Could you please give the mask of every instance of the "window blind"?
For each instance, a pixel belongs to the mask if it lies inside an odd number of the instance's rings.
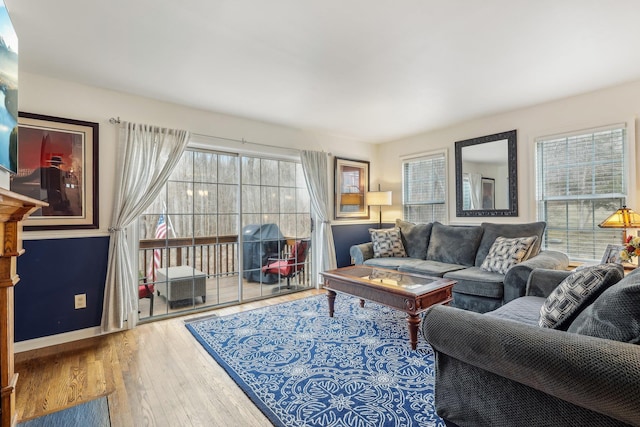
[[[546,249],[558,250],[567,253],[571,259],[589,261],[600,260],[608,244],[622,244],[622,230],[602,229],[597,226],[612,213],[626,203],[627,191],[628,168],[625,155],[627,142],[625,125],[615,125],[610,127],[536,139],[536,185],[538,218],[547,222],[547,227],[543,244]]]
[[[423,223],[436,221],[445,222],[447,215],[446,201],[445,197],[446,191],[446,165],[444,152],[432,155],[405,160],[402,164],[403,172],[403,216],[405,220],[418,223]]]

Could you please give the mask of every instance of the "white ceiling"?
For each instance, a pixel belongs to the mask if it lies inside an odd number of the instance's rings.
[[[640,0],[192,0],[177,1],[159,0],[4,0],[19,37],[20,70],[209,110],[372,142],[391,140],[461,121],[640,79]]]

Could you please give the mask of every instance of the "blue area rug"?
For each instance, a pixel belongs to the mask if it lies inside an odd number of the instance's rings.
[[[434,373],[433,353],[423,339],[419,339],[417,351],[411,351],[405,314],[367,301],[365,308],[359,308],[359,299],[339,293],[335,302],[335,318],[329,318],[327,297],[321,295],[227,316],[189,321],[186,326],[204,347],[276,426],[362,427],[367,426],[444,426],[444,422],[435,414],[433,389]]]
[[[73,426],[100,427],[111,427],[107,397],[105,396],[56,412],[26,421],[19,423],[18,426],[23,427],[69,427]]]

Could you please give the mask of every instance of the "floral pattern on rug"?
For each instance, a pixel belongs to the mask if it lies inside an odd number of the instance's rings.
[[[411,350],[405,314],[384,306],[368,302],[361,309],[358,298],[337,294],[334,318],[329,317],[327,296],[316,296],[232,315],[189,321],[186,327],[276,426],[356,427],[375,426],[444,426],[444,422],[434,412],[434,357],[431,349],[420,335],[417,350]]]

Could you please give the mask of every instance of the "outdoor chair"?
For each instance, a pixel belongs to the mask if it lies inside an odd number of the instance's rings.
[[[143,299],[146,298],[150,299],[150,306],[149,317],[153,316],[154,296],[154,284],[147,284],[147,277],[142,278],[143,283],[139,284],[139,299]]]
[[[301,273],[304,269],[309,244],[309,240],[297,240],[293,247],[290,255],[285,258],[269,258],[266,265],[262,267],[262,273],[269,274],[279,275],[280,278],[286,278],[287,284],[287,288],[290,288],[290,279]]]

